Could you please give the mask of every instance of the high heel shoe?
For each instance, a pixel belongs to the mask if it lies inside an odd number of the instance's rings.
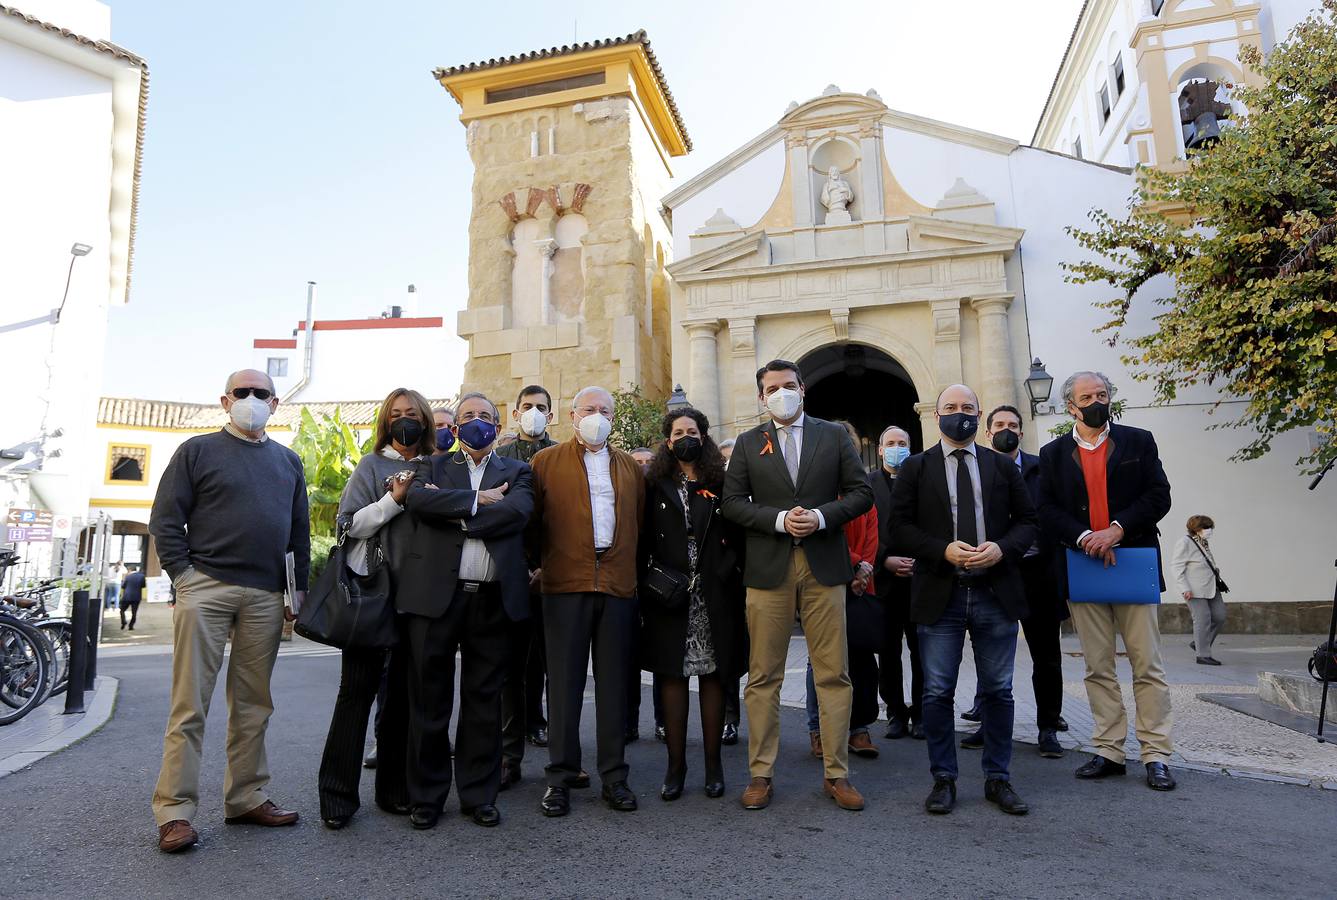
[[[678,800],[683,794],[686,771],[685,767],[680,773],[667,772],[660,793],[661,799],[666,802],[672,802]]]
[[[723,796],[725,792],[725,786],[722,765],[707,766],[705,792],[708,798],[716,799]]]

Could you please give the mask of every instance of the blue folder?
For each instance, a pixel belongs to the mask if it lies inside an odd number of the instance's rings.
[[[1115,547],[1115,565],[1106,568],[1103,559],[1090,557],[1079,551],[1067,550],[1067,570],[1070,601],[1075,602],[1102,603],[1157,604],[1161,597],[1157,549],[1153,548],[1125,548]]]

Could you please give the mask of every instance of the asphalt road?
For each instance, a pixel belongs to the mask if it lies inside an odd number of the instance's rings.
[[[451,805],[436,830],[415,833],[404,819],[383,814],[368,801],[351,826],[335,834],[319,825],[316,771],[338,678],[337,656],[282,656],[275,674],[277,709],[268,734],[273,797],[304,813],[299,826],[277,830],[224,826],[221,805],[225,703],[221,678],[205,743],[199,847],[175,857],[159,853],[149,805],[166,717],[170,656],[159,653],[102,660],[101,670],[122,679],[117,712],[99,734],[0,781],[0,897],[372,897],[413,896],[676,897],[910,896],[1331,897],[1336,873],[1337,791],[1182,772],[1177,792],[1156,795],[1137,776],[1089,785],[1071,777],[1079,759],[1041,760],[1025,745],[1016,746],[1014,783],[1033,808],[1028,818],[1009,818],[983,800],[977,755],[964,751],[957,811],[948,817],[929,817],[920,805],[930,786],[923,742],[880,740],[881,759],[853,761],[852,779],[869,801],[864,813],[841,812],[821,793],[819,764],[808,756],[801,713],[786,709],[775,801],[768,811],[744,812],[736,802],[746,779],[746,741],[726,750],[726,798],[710,801],[701,790],[699,734],[689,744],[689,794],[670,806],[656,796],[665,761],[663,746],[645,738],[630,747],[631,782],[642,804],[638,813],[613,813],[599,804],[597,789],[573,792],[573,813],[565,819],[544,819],[539,812],[541,759],[528,758],[524,783],[501,796],[502,826],[484,830],[455,814]],[[587,706],[585,749],[592,768],[592,710]],[[643,707],[642,733],[651,733],[648,689]]]

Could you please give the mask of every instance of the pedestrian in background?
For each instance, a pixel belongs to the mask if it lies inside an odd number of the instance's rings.
[[[1213,655],[1213,644],[1226,622],[1226,612],[1219,567],[1208,542],[1214,530],[1214,521],[1207,515],[1194,515],[1187,520],[1187,533],[1180,538],[1173,555],[1172,568],[1182,597],[1188,605],[1192,616],[1194,639],[1190,646],[1196,653],[1196,663],[1204,665],[1222,665]]]
[[[127,570],[121,561],[117,561],[111,565],[104,586],[104,609],[111,609],[118,608],[121,584]]]
[[[130,614],[128,629],[133,631],[137,620],[137,612],[143,597],[146,579],[141,566],[131,565],[122,585],[119,609],[121,630],[127,630],[127,610]]]

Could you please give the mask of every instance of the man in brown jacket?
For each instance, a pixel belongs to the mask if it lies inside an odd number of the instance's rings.
[[[608,446],[614,407],[613,397],[604,388],[588,387],[577,393],[569,416],[577,434],[566,442],[543,450],[533,457],[535,503],[532,524],[540,558],[544,628],[549,674],[549,764],[546,768],[548,787],[540,805],[545,816],[565,816],[569,811],[569,786],[581,776],[580,721],[590,652],[594,658],[597,754],[604,803],[616,811],[636,810],[636,797],[627,784],[628,769],[624,754],[625,710],[636,623],[637,542],[644,504],[644,477],[632,455]]]

